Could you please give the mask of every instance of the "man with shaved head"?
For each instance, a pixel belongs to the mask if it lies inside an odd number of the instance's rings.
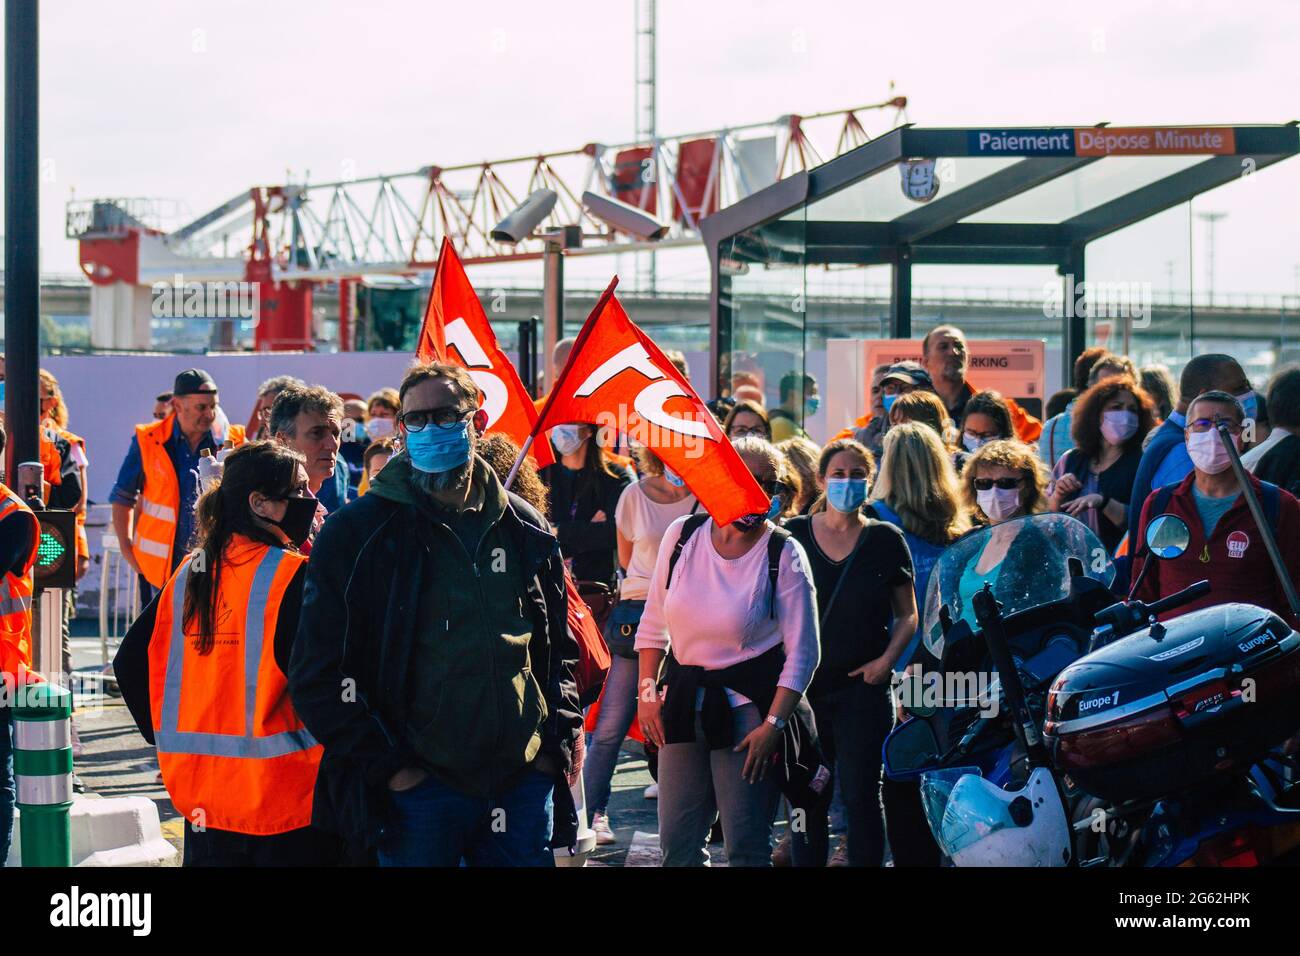
[[[1253,422],[1257,412],[1257,399],[1245,373],[1235,358],[1220,352],[1193,357],[1184,368],[1180,380],[1180,398],[1174,410],[1150,440],[1139,464],[1130,501],[1135,503],[1144,502],[1153,489],[1181,482],[1194,469],[1185,444],[1186,413],[1189,406],[1198,396],[1210,391],[1223,391],[1237,398],[1243,405],[1247,422]],[[1130,510],[1129,525],[1130,553],[1136,555],[1141,544],[1137,537],[1141,508],[1133,506]]]

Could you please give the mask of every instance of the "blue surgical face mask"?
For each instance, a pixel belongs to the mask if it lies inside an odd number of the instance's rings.
[[[434,474],[450,471],[462,466],[470,459],[469,421],[463,420],[447,426],[442,426],[430,423],[420,431],[406,433],[405,445],[414,468],[419,471]]]
[[[987,439],[974,436],[967,432],[963,432],[962,437],[962,443],[968,452],[975,452],[987,442]]]
[[[1244,407],[1246,419],[1256,419],[1258,408],[1258,401],[1256,393],[1253,389],[1236,396]],[[0,392],[0,397],[2,397],[3,392]]]
[[[867,489],[867,482],[865,478],[838,478],[827,478],[826,487],[826,498],[829,505],[837,511],[843,513],[851,513],[858,510],[865,501]]]
[[[882,394],[882,403],[887,417],[890,412],[894,403],[898,399],[898,394]]]
[[[816,414],[820,406],[820,396],[815,395],[807,398],[805,402],[806,415],[811,416]]]
[[[673,486],[679,488],[684,486],[684,480],[665,464],[663,467],[663,477]]]

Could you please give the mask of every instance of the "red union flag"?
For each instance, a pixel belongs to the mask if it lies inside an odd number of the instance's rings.
[[[450,362],[465,367],[483,394],[483,407],[488,414],[487,431],[500,431],[522,446],[536,422],[536,409],[514,367],[501,349],[479,300],[453,247],[444,236],[416,355],[420,362]],[[539,468],[555,461],[548,441],[534,444],[532,453]]]
[[[649,337],[632,322],[614,295],[616,277],[601,297],[583,327],[534,428],[534,435],[559,423],[585,422],[623,432],[632,440],[644,444],[682,478],[718,524],[727,524],[746,514],[767,512],[770,500],[756,482],[697,393]]]

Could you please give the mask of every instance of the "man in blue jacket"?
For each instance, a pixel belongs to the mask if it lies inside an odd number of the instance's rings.
[[[1257,400],[1246,375],[1236,359],[1226,354],[1213,353],[1193,357],[1184,368],[1180,378],[1180,397],[1175,409],[1156,431],[1148,443],[1136,473],[1129,511],[1129,530],[1130,552],[1135,553],[1142,504],[1153,489],[1180,482],[1194,470],[1185,445],[1186,412],[1190,403],[1203,393],[1213,390],[1224,391],[1234,396],[1243,404],[1248,421],[1253,421],[1257,411]]]

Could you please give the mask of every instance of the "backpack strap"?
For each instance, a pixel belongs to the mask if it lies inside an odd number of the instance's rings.
[[[1279,486],[1260,479],[1261,492],[1260,497],[1261,510],[1273,531],[1277,529],[1280,512],[1280,503],[1281,499]]]
[[[791,534],[787,529],[780,527],[774,527],[767,544],[768,562],[769,592],[769,618],[776,619],[775,605],[781,556],[787,540],[791,538]]]
[[[706,513],[700,514],[691,514],[684,523],[682,530],[671,555],[665,582],[665,591],[670,588],[674,570],[685,544],[696,531],[708,521],[710,516]]]
[[[1168,485],[1162,486],[1156,490],[1156,496],[1152,506],[1151,515],[1153,518],[1165,512],[1170,501],[1177,484]]]

